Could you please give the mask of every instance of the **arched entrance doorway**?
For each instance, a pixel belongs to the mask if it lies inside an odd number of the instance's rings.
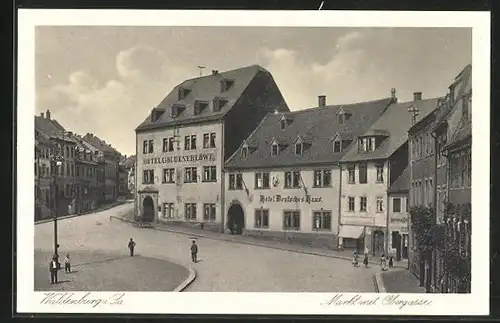
[[[373,236],[373,255],[376,256],[381,256],[383,253],[384,255],[384,232],[380,230],[375,230]]]
[[[153,222],[155,217],[154,203],[152,198],[150,197],[152,196],[147,196],[143,199],[142,206],[142,211],[143,209],[142,217],[142,221],[147,222]]]
[[[244,211],[242,207],[239,203],[232,203],[228,211],[228,215],[227,226],[231,231],[232,234],[242,234],[243,230],[245,226]]]

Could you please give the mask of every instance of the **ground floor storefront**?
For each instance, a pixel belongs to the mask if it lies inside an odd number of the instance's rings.
[[[367,254],[373,257],[379,257],[385,254],[385,230],[381,227],[373,227],[358,225],[347,225],[345,224],[340,226],[339,235],[339,245],[342,249],[355,251],[359,254]]]

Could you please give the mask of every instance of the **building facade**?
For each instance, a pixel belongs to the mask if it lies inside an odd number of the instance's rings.
[[[333,249],[338,248],[339,203],[342,181],[338,162],[353,144],[352,138],[364,132],[379,116],[392,100],[388,99],[347,105],[326,105],[326,96],[319,96],[318,107],[301,111],[269,114],[226,163],[226,208],[228,212],[228,222],[230,227],[236,225],[236,230],[243,228],[244,234],[294,240],[318,247]]]
[[[136,219],[144,221],[171,221],[192,225],[200,225],[215,230],[223,230],[225,222],[224,199],[224,177],[223,170],[224,162],[238,147],[268,112],[273,110],[288,111],[286,104],[270,73],[259,66],[251,66],[222,73],[214,70],[211,75],[187,80],[175,87],[169,94],[136,129],[136,153],[135,182],[136,194],[135,201]]]
[[[342,159],[343,180],[341,206],[342,211],[340,236],[349,241],[349,245],[374,256],[378,256],[389,253],[390,240],[389,223],[389,198],[388,189],[403,173],[408,164],[408,136],[407,132],[411,125],[410,110],[419,109],[419,117],[422,118],[432,111],[437,103],[437,99],[422,100],[418,96],[416,100],[403,103],[393,102],[382,114],[366,133],[358,136],[356,143]]]
[[[51,199],[50,192],[51,194],[50,159],[51,151],[52,147],[50,141],[35,129],[35,208],[35,220],[39,220],[47,218],[51,216],[51,211],[50,207]]]
[[[408,258],[409,254],[409,183],[410,185],[409,167],[407,167],[388,189],[389,202],[388,206],[389,222],[388,220],[389,255],[393,255],[397,262]]]

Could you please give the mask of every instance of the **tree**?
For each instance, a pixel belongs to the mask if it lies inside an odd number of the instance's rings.
[[[415,234],[416,246],[420,256],[420,286],[426,286],[426,291],[430,293],[430,279],[425,280],[426,262],[430,264],[432,259],[432,255],[435,245],[435,241],[433,231],[434,226],[435,228],[435,213],[434,208],[419,205],[413,207],[410,209],[411,229]]]

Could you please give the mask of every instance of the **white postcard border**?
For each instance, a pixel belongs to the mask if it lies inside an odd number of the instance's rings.
[[[17,306],[16,311],[20,313],[100,313],[251,314],[299,314],[446,315],[489,315],[489,235],[490,105],[490,12],[478,12],[317,11],[217,11],[201,10],[197,11],[73,10],[42,10],[20,9],[18,17],[17,173]],[[433,301],[430,305],[422,306],[407,305],[400,309],[393,305],[384,304],[384,298],[390,294],[360,294],[366,300],[380,297],[377,305],[351,306],[334,306],[324,304],[336,294],[312,293],[148,293],[127,292],[122,296],[122,304],[104,304],[104,300],[119,296],[115,293],[94,292],[69,294],[68,299],[85,299],[77,305],[41,304],[45,296],[43,292],[34,292],[34,227],[33,218],[34,210],[33,195],[25,192],[33,192],[34,129],[33,116],[35,111],[34,54],[35,27],[44,25],[185,26],[257,26],[376,27],[458,27],[473,28],[473,106],[478,113],[473,113],[472,212],[475,218],[472,236],[472,293],[468,295],[438,294],[400,294],[398,299],[407,301],[421,299]],[[344,298],[356,295],[345,293]]]

